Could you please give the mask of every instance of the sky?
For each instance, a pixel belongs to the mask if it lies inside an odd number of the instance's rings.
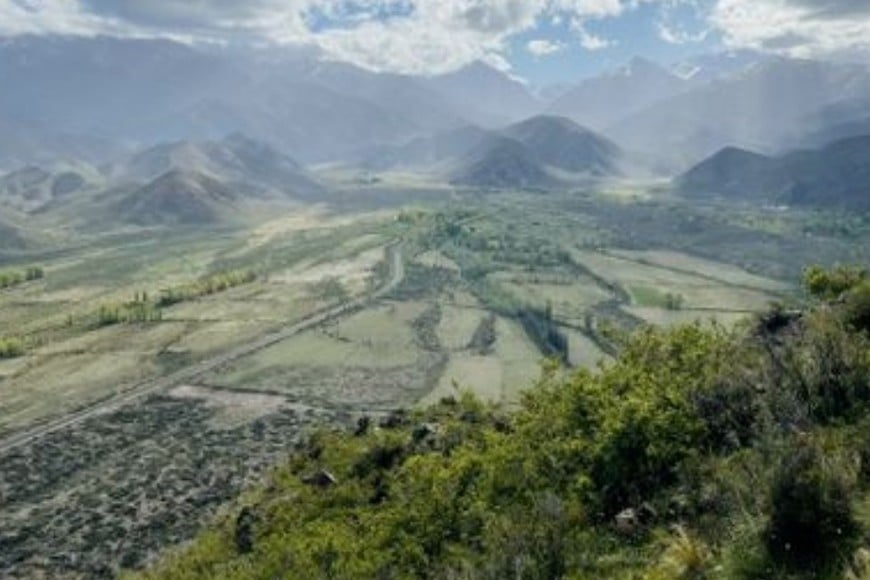
[[[745,49],[799,57],[865,60],[870,54],[870,0],[0,0],[0,38],[24,35],[63,35],[168,38],[185,42],[269,47],[283,45],[316,47],[329,58],[349,62],[372,70],[427,75],[449,72],[479,59],[537,85],[567,83],[642,56],[664,63],[675,63],[701,53]]]

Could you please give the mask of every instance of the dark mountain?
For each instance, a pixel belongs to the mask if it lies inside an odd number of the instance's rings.
[[[618,173],[618,166],[622,153],[618,146],[607,139],[565,118],[549,116],[538,116],[511,126],[503,131],[504,135],[521,143],[530,151],[534,160],[539,164],[571,173],[586,174],[594,176],[610,176]]]
[[[227,217],[235,208],[236,196],[231,187],[216,179],[198,172],[173,169],[123,197],[113,208],[122,221],[144,226],[167,225],[203,225],[217,223]]]
[[[798,60],[774,59],[755,66],[740,74],[700,86],[686,93],[655,104],[610,127],[606,133],[626,148],[657,157],[665,167],[682,170],[724,147],[731,146],[766,152],[775,152],[795,142],[807,115],[837,101],[870,95],[870,74],[865,67]]]
[[[770,203],[870,211],[870,135],[840,141],[818,150],[796,152],[782,157],[768,157],[732,148],[721,151],[674,181],[677,190],[685,196],[714,196]]]
[[[641,58],[635,58],[627,65],[615,71],[583,81],[576,87],[560,97],[550,105],[549,110],[552,114],[568,117],[585,126],[602,129],[656,102],[676,95],[689,89],[692,84],[652,62]]]
[[[492,187],[551,187],[584,179],[605,177],[618,175],[623,153],[615,144],[565,118],[546,116],[538,116],[510,126],[481,140],[453,174],[453,182],[468,185]]]
[[[451,73],[434,77],[428,81],[428,85],[448,100],[460,115],[473,122],[483,126],[496,127],[522,119],[538,113],[543,109],[543,103],[532,94],[525,85],[511,78],[504,73],[482,62],[477,62]]]
[[[451,182],[457,185],[476,187],[502,189],[514,188],[518,189],[529,188],[545,188],[557,185],[558,181],[543,167],[535,161],[533,153],[520,142],[504,137],[497,137],[488,140],[471,155],[469,161],[453,174]]]
[[[248,138],[240,134],[235,134],[222,140],[196,143],[190,142],[181,142],[155,146],[110,167],[107,172],[114,180],[148,181],[174,170],[193,172],[260,192],[274,191],[301,197],[313,196],[322,192],[322,188],[299,163],[268,145]]]

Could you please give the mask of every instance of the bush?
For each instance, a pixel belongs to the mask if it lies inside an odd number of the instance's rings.
[[[842,466],[831,460],[814,444],[805,444],[793,453],[786,453],[774,478],[770,499],[770,513],[766,533],[766,547],[773,561],[788,568],[808,572],[826,573],[837,567],[854,551],[859,529],[851,507],[849,477]]]
[[[837,266],[832,269],[827,270],[819,266],[811,266],[804,271],[803,282],[804,288],[810,296],[824,300],[835,300],[856,286],[867,278],[867,273],[865,269],[853,266]]]
[[[844,310],[845,321],[858,331],[870,331],[870,281],[866,281],[851,290],[845,297]]]
[[[14,338],[6,338],[4,339],[0,338],[0,359],[16,358],[23,355],[26,349],[24,343],[20,339]]]
[[[257,278],[256,274],[251,271],[232,271],[211,276],[190,284],[163,290],[157,303],[158,307],[168,307],[183,302],[210,295],[252,282]]]

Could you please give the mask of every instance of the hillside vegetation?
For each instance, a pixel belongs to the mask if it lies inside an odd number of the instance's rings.
[[[596,371],[561,372],[554,363],[514,412],[483,405],[469,395],[447,399],[427,410],[360,419],[353,433],[323,432],[310,440],[260,487],[246,494],[191,545],[161,560],[145,578],[869,578],[870,487],[870,281],[862,271],[845,268],[827,271],[812,267],[804,276],[809,303],[801,310],[777,308],[733,330],[698,324],[664,330],[645,328],[620,340],[621,356]]]

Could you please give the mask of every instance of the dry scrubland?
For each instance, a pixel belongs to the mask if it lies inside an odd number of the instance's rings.
[[[362,413],[378,416],[391,410],[435,403],[468,388],[484,400],[512,406],[539,375],[544,354],[561,354],[566,365],[595,369],[607,363],[614,347],[607,329],[712,318],[729,324],[790,295],[786,274],[740,244],[756,235],[747,229],[738,237],[724,223],[711,230],[728,241],[722,262],[711,257],[711,241],[683,231],[681,213],[647,208],[644,215],[668,221],[666,241],[647,221],[627,229],[635,204],[573,196],[545,200],[538,194],[449,192],[467,197],[455,205],[442,190],[440,202],[402,210],[381,208],[402,203],[401,194],[383,187],[344,196],[345,213],[311,212],[258,222],[242,230],[145,234],[90,242],[56,255],[18,257],[11,267],[39,262],[46,278],[0,291],[0,337],[20,336],[27,346],[24,356],[0,360],[0,434],[7,434],[111,397],[143,381],[184,369],[322,310],[372,295],[395,273],[386,248],[399,248],[404,264],[397,286],[319,325],[171,385],[156,394],[0,453],[0,576],[28,578],[41,574],[97,577],[145,564],[154,551],[191,536],[213,511],[291,451],[309,428],[345,424]],[[131,324],[94,325],[93,313],[102,305],[148,295],[153,302],[163,289],[184,286],[221,272],[254,271],[253,281],[163,307],[157,320]],[[846,242],[816,239],[803,247],[805,262],[849,255]],[[796,233],[780,244],[804,244]],[[759,274],[768,271],[783,274],[774,280]]]

